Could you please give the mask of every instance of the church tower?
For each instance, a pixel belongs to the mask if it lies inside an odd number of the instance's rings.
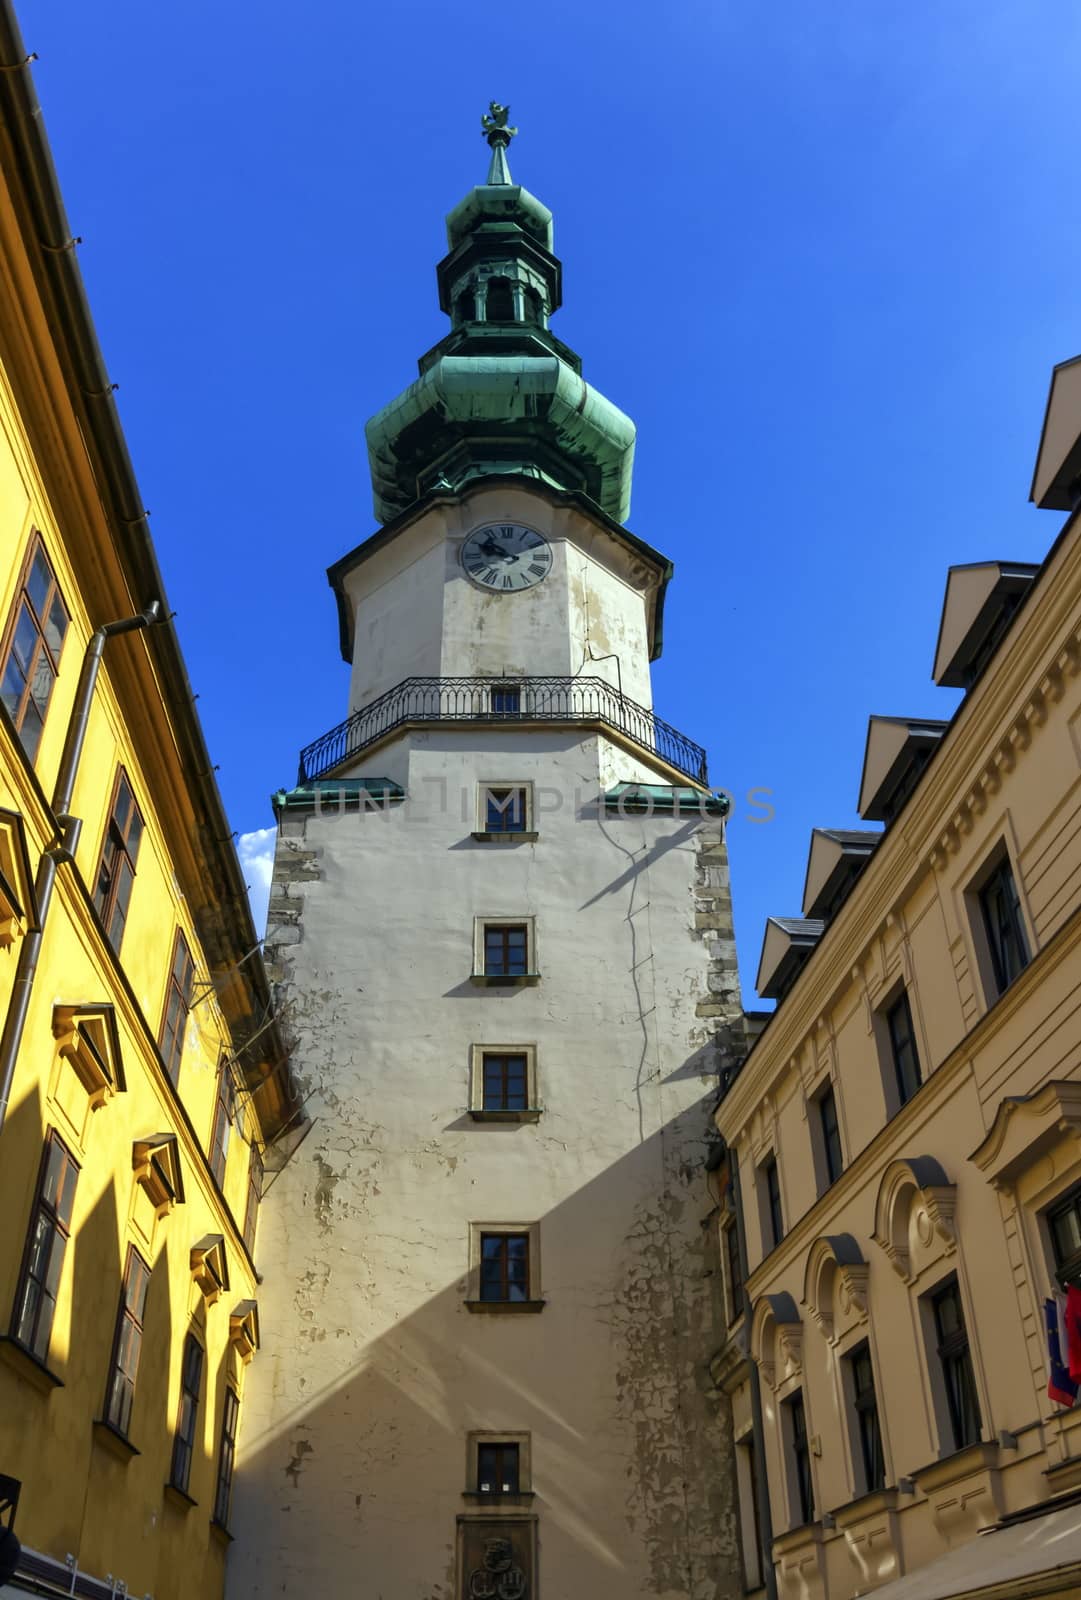
[[[705,751],[653,713],[649,663],[660,654],[668,560],[627,526],[635,432],[632,421],[582,379],[580,358],[550,330],[563,291],[550,211],[509,175],[507,108],[493,104],[484,121],[491,169],[447,217],[448,252],[436,270],[450,333],[419,361],[419,377],[366,427],[378,530],[329,570],[351,682],[347,719],[302,751],[298,785],[275,796],[279,835],[266,947],[311,1128],[265,1194],[257,1251],[263,1348],[246,1378],[230,1580],[234,1600],[306,1595],[335,1600],[614,1600],[641,1595],[707,1600],[742,1593],[724,1406],[708,1380],[716,1276],[703,1148],[720,1069],[740,1048],[742,1023],[730,915],[722,796],[709,791]]]

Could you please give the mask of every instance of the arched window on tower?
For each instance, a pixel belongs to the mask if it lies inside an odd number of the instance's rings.
[[[515,322],[513,294],[510,281],[502,277],[492,277],[487,284],[486,320],[490,322]]]
[[[463,322],[476,320],[475,292],[470,288],[459,294],[457,301],[457,321]]]
[[[541,324],[541,309],[540,298],[535,289],[527,286],[523,291],[525,317],[528,322],[535,324]]]

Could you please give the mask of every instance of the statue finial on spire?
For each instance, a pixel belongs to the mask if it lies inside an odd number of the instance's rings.
[[[505,152],[511,140],[518,132],[517,127],[508,126],[510,107],[492,100],[488,111],[482,115],[482,133],[491,147],[492,155],[487,181],[488,185],[511,184],[511,179]]]

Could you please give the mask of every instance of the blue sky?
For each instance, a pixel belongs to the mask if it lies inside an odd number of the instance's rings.
[[[958,698],[929,679],[947,565],[995,557],[1041,560],[1062,519],[1026,503],[1051,364],[1081,350],[1076,102],[1081,12],[1070,0],[833,0],[829,3],[605,0],[458,8],[423,0],[380,6],[341,1],[75,5],[22,8],[22,20],[85,277],[229,813],[258,885],[272,789],[293,779],[297,749],[345,715],[348,679],[324,568],[374,529],[362,424],[415,375],[415,358],[443,334],[432,269],[444,248],[443,215],[486,170],[478,117],[492,96],[508,102],[522,131],[512,150],[512,174],[553,208],[566,292],[554,329],[584,355],[586,377],[634,417],[640,429],[631,528],[676,560],[655,694],[659,713],[710,748],[712,780],[741,797],[752,785],[771,789],[775,819],[756,826],[738,798],[729,838],[744,985],[750,993],[765,915],[798,913],[810,827],[852,825],[868,713],[949,716]]]

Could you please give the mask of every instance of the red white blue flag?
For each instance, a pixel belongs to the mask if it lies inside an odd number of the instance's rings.
[[[1058,1404],[1072,1407],[1077,1401],[1079,1385],[1071,1376],[1062,1355],[1064,1324],[1064,1313],[1062,1303],[1056,1298],[1048,1297],[1044,1304],[1049,1366],[1048,1396]]]

